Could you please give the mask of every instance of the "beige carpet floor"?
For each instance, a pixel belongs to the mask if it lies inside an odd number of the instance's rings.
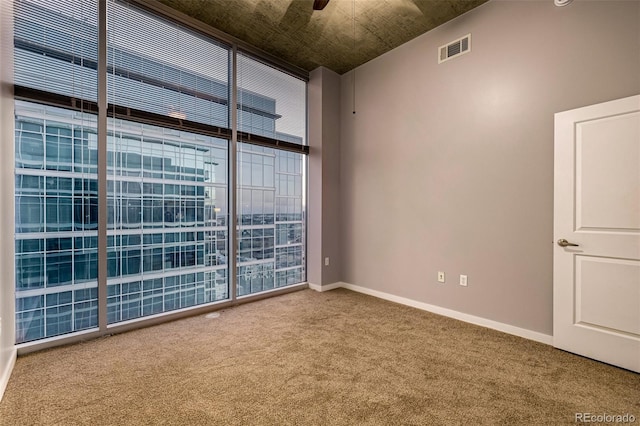
[[[633,414],[640,425],[640,375],[564,352],[542,344],[341,289],[323,293],[306,290],[221,311],[220,318],[209,319],[202,315],[117,335],[19,357],[0,408],[0,425],[450,425],[538,425],[575,424],[575,412]]]

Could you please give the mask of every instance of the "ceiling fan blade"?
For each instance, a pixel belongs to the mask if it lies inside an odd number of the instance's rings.
[[[313,6],[313,10],[323,10],[327,4],[328,4],[329,0],[314,0]]]

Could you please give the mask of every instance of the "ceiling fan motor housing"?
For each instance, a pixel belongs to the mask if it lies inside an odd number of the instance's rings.
[[[327,4],[328,4],[329,0],[314,0],[313,5],[313,9],[316,10],[323,10]]]

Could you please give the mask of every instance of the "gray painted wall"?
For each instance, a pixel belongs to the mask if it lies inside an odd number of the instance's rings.
[[[0,397],[1,400],[15,357],[15,314],[14,283],[14,176],[14,111],[12,82],[13,78],[13,30],[12,1],[1,1],[0,6],[0,179],[0,199],[2,203],[0,210],[0,273]]]
[[[356,115],[352,115],[352,73],[342,75],[341,146],[342,281],[538,332],[552,334],[553,119],[556,112],[640,93],[640,1],[577,1],[561,9],[549,1],[492,1],[356,69]],[[472,52],[438,65],[437,47],[472,32]],[[459,274],[468,274],[468,287],[458,286]],[[446,271],[446,284],[437,283],[437,271]]]
[[[340,214],[339,209],[340,195],[340,93],[341,87],[340,76],[327,68],[320,67],[310,73],[308,88],[309,134],[310,153],[309,158],[309,190],[308,203],[309,207],[308,224],[307,280],[312,284],[325,285],[340,281],[341,271],[340,240]],[[329,256],[329,265],[325,265],[324,258]]]

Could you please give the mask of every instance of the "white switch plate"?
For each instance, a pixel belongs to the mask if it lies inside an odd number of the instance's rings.
[[[467,275],[460,275],[460,279],[459,284],[462,286],[467,286],[467,282],[468,280]]]
[[[444,283],[445,281],[445,272],[439,271],[438,274],[438,282]]]
[[[329,266],[330,262],[330,261],[329,257],[325,257],[324,261],[324,265],[327,266]]]

